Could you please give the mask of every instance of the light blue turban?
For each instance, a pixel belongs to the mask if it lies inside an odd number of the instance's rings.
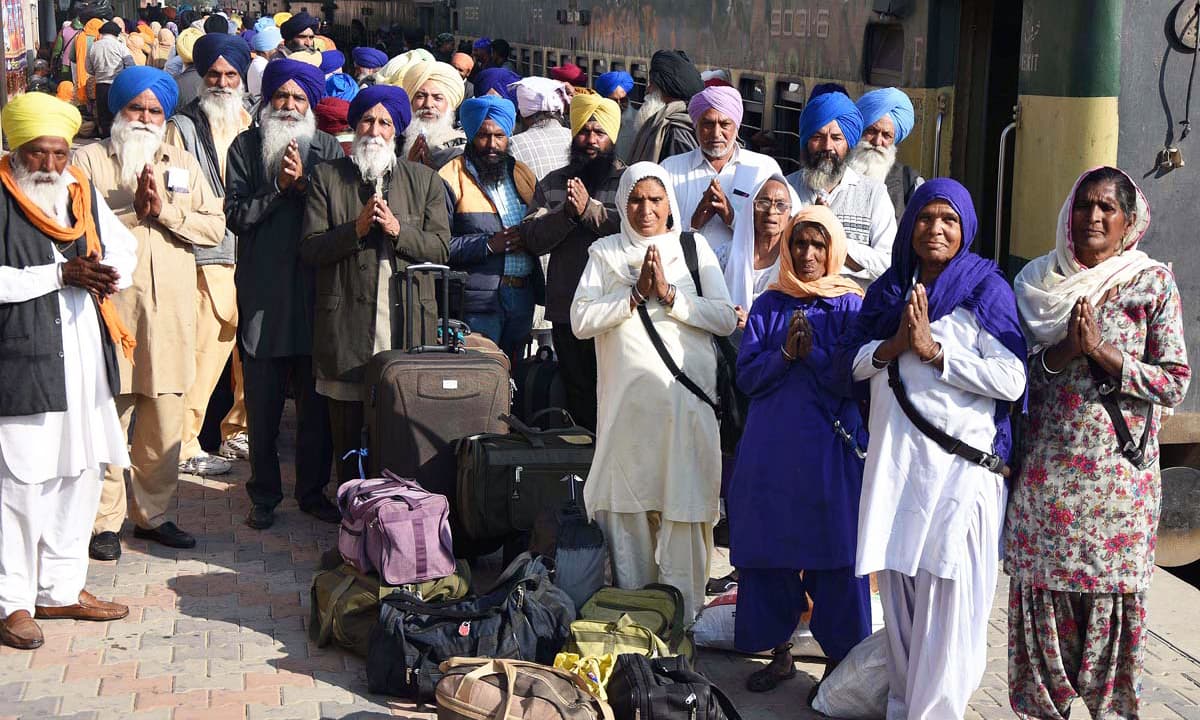
[[[905,93],[894,87],[873,90],[861,96],[857,102],[857,106],[863,118],[863,127],[869,127],[886,114],[890,115],[895,128],[895,144],[899,145],[910,133],[915,121],[914,108],[910,99]]]
[[[596,78],[594,82],[594,86],[597,92],[604,97],[609,98],[618,87],[623,88],[626,94],[632,93],[634,85],[634,81],[632,77],[629,73],[622,71],[611,71],[603,74]]]
[[[276,49],[282,42],[282,35],[278,28],[273,25],[271,25],[258,32],[251,42],[251,46],[254,51],[261,52],[266,52]]]
[[[111,86],[108,97],[109,110],[115,115],[121,112],[124,107],[137,96],[148,90],[152,92],[162,106],[164,117],[168,118],[174,114],[178,99],[178,86],[175,79],[162,70],[153,67],[136,65],[122,70],[116,77]]]
[[[833,121],[837,122],[850,148],[858,144],[864,125],[862,115],[852,99],[840,92],[829,92],[810,99],[801,114],[799,132],[801,144],[807,144],[809,138],[826,125]]]
[[[257,32],[261,32],[269,27],[276,27],[273,18],[269,16],[262,16],[254,24],[253,30]]]
[[[463,102],[458,111],[460,122],[468,140],[472,140],[478,132],[484,122],[489,119],[495,121],[507,135],[512,135],[516,120],[516,108],[510,100],[492,95],[487,95],[480,97],[472,98]]]

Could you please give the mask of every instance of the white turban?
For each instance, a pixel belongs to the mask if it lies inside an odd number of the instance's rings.
[[[515,92],[518,109],[521,116],[526,117],[539,112],[562,112],[570,104],[570,99],[562,82],[544,77],[528,77],[509,85],[509,90]]]

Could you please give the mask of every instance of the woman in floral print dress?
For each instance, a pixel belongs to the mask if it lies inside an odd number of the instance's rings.
[[[1143,195],[1126,173],[1107,167],[1083,173],[1060,212],[1055,250],[1027,266],[1016,279],[1015,290],[1031,352],[1029,367],[1029,411],[1024,468],[1008,507],[1005,569],[1012,579],[1009,597],[1009,682],[1011,706],[1021,718],[1066,719],[1073,699],[1079,696],[1094,718],[1137,718],[1146,627],[1145,594],[1150,584],[1160,506],[1159,407],[1175,407],[1184,397],[1190,376],[1185,350],[1180,296],[1170,269],[1136,249],[1149,224],[1149,209]],[[1135,443],[1141,440],[1147,422],[1151,427],[1141,468],[1122,455],[1114,424],[1100,401],[1100,388],[1090,366],[1110,384]]]

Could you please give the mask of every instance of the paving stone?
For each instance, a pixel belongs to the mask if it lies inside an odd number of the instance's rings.
[[[41,697],[32,701],[24,700],[12,709],[17,711],[21,720],[40,720],[57,715],[62,697]]]
[[[61,712],[64,714],[94,712],[103,716],[114,717],[127,717],[134,710],[134,697],[133,693],[101,697],[71,693],[65,695],[62,699]]]

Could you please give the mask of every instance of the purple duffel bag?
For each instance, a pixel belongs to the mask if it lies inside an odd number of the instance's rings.
[[[426,491],[414,480],[401,478],[384,469],[382,478],[352,480],[338,489],[338,505],[343,518],[339,532],[338,549],[345,561],[364,573],[377,572],[386,585],[401,585],[443,578],[454,573],[455,567],[447,497]]]

